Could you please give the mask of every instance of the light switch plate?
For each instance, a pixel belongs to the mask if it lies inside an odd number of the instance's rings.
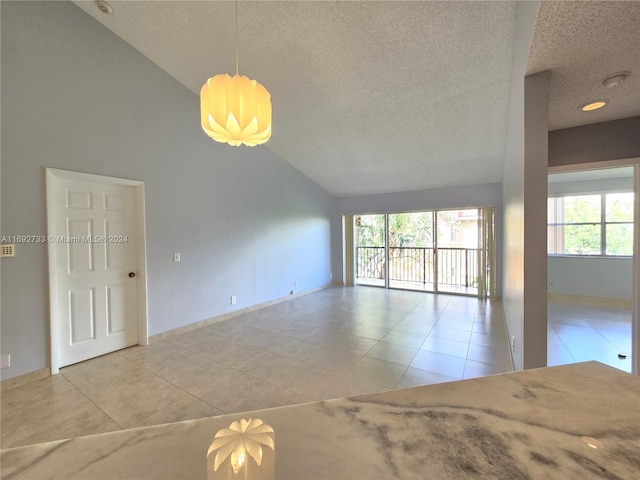
[[[10,368],[11,364],[11,356],[10,354],[0,355],[0,367],[1,369]]]

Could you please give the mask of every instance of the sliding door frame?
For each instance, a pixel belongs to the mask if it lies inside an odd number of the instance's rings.
[[[343,215],[343,222],[350,222],[350,228],[344,227],[344,241],[345,269],[352,268],[351,272],[345,270],[344,278],[346,285],[358,285],[357,276],[358,262],[357,247],[357,228],[355,224],[355,218],[359,216],[375,216],[382,215],[384,219],[384,289],[390,289],[420,291],[428,293],[440,293],[467,296],[480,298],[480,287],[476,294],[447,291],[440,290],[438,279],[439,270],[438,251],[438,226],[437,216],[438,212],[457,210],[481,210],[489,208],[493,209],[494,226],[495,230],[495,205],[487,206],[461,207],[444,208],[429,210],[422,210],[395,212],[377,213],[347,214]],[[433,246],[431,250],[433,257],[433,290],[415,290],[390,286],[390,256],[389,233],[389,216],[406,213],[427,213],[432,212]],[[495,279],[497,274],[495,262],[491,265],[490,282],[495,285]],[[483,264],[478,257],[477,270]],[[496,293],[494,288],[489,288],[490,295]],[[487,247],[483,246],[477,250],[483,250]],[[493,252],[493,259],[497,255]],[[495,250],[495,241],[492,246]],[[486,279],[486,272],[483,273]],[[379,289],[383,285],[378,285]]]

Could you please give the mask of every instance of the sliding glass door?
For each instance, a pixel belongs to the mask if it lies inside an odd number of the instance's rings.
[[[436,212],[437,243],[438,291],[452,293],[478,294],[479,258],[479,227],[480,209],[465,209],[463,210],[444,210]]]
[[[418,212],[416,213],[400,213],[388,215],[389,265],[389,288],[436,291],[434,260],[433,212]]]
[[[381,286],[386,287],[386,266],[387,262],[386,241],[386,223],[384,214],[377,215],[359,215],[354,217],[355,227],[354,231],[356,239],[356,284],[366,285]]]
[[[484,298],[495,295],[495,253],[494,226],[495,208],[488,207],[453,210],[442,210],[354,216],[356,284],[390,288],[472,295]]]

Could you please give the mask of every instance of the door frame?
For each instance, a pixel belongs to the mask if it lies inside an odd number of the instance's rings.
[[[148,318],[147,285],[146,238],[146,231],[144,182],[135,180],[49,168],[45,168],[46,174],[47,224],[47,237],[55,235],[54,214],[54,191],[57,180],[73,180],[112,185],[133,187],[134,193],[136,222],[135,226],[137,243],[136,255],[137,259],[136,269],[137,295],[137,311],[138,345],[148,345]],[[58,284],[56,272],[56,250],[53,242],[48,242],[49,291],[50,347],[51,375],[58,374],[60,367],[58,347],[59,335],[59,325],[57,297]]]
[[[632,303],[632,330],[631,355],[632,359],[631,372],[636,375],[640,375],[640,321],[639,317],[640,303],[640,228],[640,157],[633,157],[624,159],[565,165],[552,167],[548,167],[548,174],[561,173],[576,171],[593,170],[628,166],[634,168],[634,248],[632,264],[632,290],[633,294]]]

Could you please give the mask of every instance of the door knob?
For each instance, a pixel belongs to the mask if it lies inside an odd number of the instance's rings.
[[[132,278],[136,276],[137,275],[133,272],[131,272],[127,275],[131,278]]]

